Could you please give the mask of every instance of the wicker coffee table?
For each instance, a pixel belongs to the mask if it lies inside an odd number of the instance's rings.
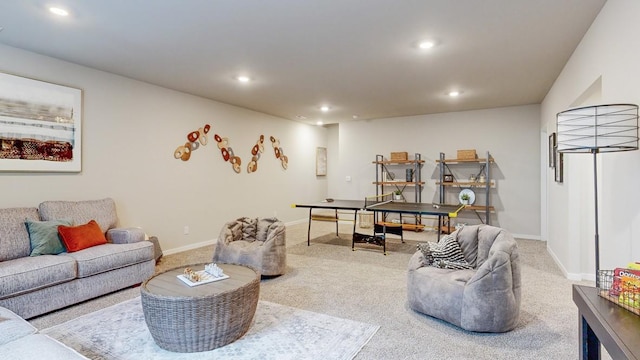
[[[174,352],[197,352],[211,350],[228,344],[240,338],[248,331],[255,313],[258,301],[260,276],[253,268],[231,264],[218,264],[229,278],[222,280],[191,287],[176,277],[188,266],[194,270],[203,270],[205,264],[195,264],[169,270],[154,276],[141,285],[141,298],[145,320],[152,336],[159,347]]]

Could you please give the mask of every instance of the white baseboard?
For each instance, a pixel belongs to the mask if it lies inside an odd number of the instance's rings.
[[[553,251],[547,246],[547,251],[561,271],[566,278],[571,281],[590,281],[595,282],[595,274],[576,273],[572,273],[568,272],[561,262],[559,260]]]
[[[212,245],[218,240],[216,239],[218,238],[206,241],[193,244],[186,245],[181,247],[171,249],[164,251],[163,249],[163,255],[169,255],[186,251],[210,245]]]

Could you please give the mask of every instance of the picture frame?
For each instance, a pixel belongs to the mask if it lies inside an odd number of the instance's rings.
[[[454,178],[453,180],[453,175],[451,174],[447,174],[443,175],[443,182],[453,182]]]
[[[326,176],[327,174],[327,149],[324,147],[317,147],[316,150],[316,176]]]
[[[558,183],[563,183],[563,153],[557,151],[557,146],[555,149],[554,147],[555,157],[555,172],[554,170],[555,177],[555,181]]]
[[[556,159],[557,139],[555,131],[549,136],[548,148],[549,166],[551,168],[555,168],[556,164]]]
[[[80,172],[82,163],[82,107],[83,93],[81,89],[66,86],[6,73],[0,71],[0,172]]]

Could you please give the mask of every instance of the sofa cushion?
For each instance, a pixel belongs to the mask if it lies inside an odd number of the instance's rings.
[[[109,242],[116,244],[132,243],[135,242],[142,241],[145,239],[146,235],[141,228],[114,228],[107,231],[107,238]]]
[[[58,232],[58,226],[63,225],[68,226],[72,225],[71,220],[34,221],[28,220],[25,223],[29,234],[31,249],[30,256],[46,255],[47,254],[55,255],[66,251]]]
[[[13,312],[3,307],[0,307],[0,346],[22,337],[32,334],[36,332],[36,328]],[[1,350],[0,353],[4,353]]]
[[[104,234],[95,220],[91,220],[86,224],[75,226],[66,226],[62,225],[58,226],[58,231],[63,242],[68,252],[73,252],[85,249],[94,246],[105,244],[108,242],[107,241]]]
[[[38,221],[39,217],[37,208],[8,208],[4,209],[0,209],[0,236],[0,262],[29,256],[30,250],[29,234],[25,225],[25,220]]]
[[[39,206],[40,218],[45,221],[59,219],[71,219],[74,224],[85,224],[91,220],[95,220],[99,225],[104,234],[109,229],[117,226],[117,217],[115,203],[113,199],[107,198],[100,200],[76,201],[50,201],[42,202]]]
[[[78,277],[82,278],[101,273],[154,259],[154,252],[153,243],[146,241],[126,244],[113,244],[109,243],[102,245],[91,247],[80,251],[69,253],[59,255],[59,256],[73,258],[77,263]]]
[[[62,359],[66,360],[81,359],[89,359],[73,349],[46,335],[40,334],[33,334],[28,336],[20,338],[10,343],[0,346],[0,353],[3,359],[21,360],[42,359]]]
[[[0,299],[11,297],[23,293],[46,287],[60,283],[72,280],[76,278],[76,263],[70,258],[60,255],[41,255],[43,256],[31,257],[28,256],[8,261],[0,262],[0,288],[2,291],[0,294]]]

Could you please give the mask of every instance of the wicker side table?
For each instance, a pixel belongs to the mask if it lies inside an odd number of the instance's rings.
[[[212,350],[230,343],[240,338],[248,331],[256,310],[259,294],[259,273],[253,269],[245,266],[230,264],[218,264],[230,278],[210,283],[191,287],[177,278],[187,266],[172,269],[154,276],[141,285],[141,298],[145,320],[152,336],[159,347],[174,352],[196,352]],[[205,264],[188,265],[194,270],[203,270]]]

